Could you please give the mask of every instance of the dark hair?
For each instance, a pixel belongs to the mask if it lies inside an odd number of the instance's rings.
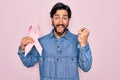
[[[71,13],[72,15],[71,10],[69,6],[64,4],[60,2],[59,2],[55,4],[51,10],[50,15],[51,18],[53,18],[53,16],[56,12],[58,10],[62,10],[62,9],[67,11],[68,13],[68,17],[71,18]]]

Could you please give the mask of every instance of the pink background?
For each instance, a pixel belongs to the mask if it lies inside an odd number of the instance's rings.
[[[51,24],[51,20],[49,16],[49,13],[52,7],[55,3],[59,1],[63,2],[71,7],[72,11],[72,17],[69,28],[73,33],[77,34],[79,29],[83,27],[87,27],[90,31],[89,42],[92,50],[93,60],[93,64],[91,69],[88,73],[84,73],[84,72],[80,70],[81,78],[81,80],[120,80],[120,46],[119,48],[120,42],[120,37],[119,33],[120,27],[120,1],[118,0],[0,0],[0,80],[39,80],[39,75],[38,64],[31,68],[26,68],[21,62],[17,54],[18,46],[20,45],[20,41],[22,37],[27,35],[28,34],[27,30],[30,25],[34,22],[36,22],[40,24],[41,28],[41,35],[44,35],[50,32],[52,27]]]

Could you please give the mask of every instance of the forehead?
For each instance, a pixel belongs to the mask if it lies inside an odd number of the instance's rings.
[[[56,16],[68,16],[68,12],[65,10],[57,10],[55,14],[53,15]]]

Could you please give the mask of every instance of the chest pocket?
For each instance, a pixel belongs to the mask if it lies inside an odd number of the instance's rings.
[[[46,77],[57,78],[72,79],[74,78],[75,79],[78,75],[77,60],[76,58],[68,57],[61,58],[57,57],[45,57],[41,59],[40,66],[41,68],[40,69],[41,73],[40,71],[41,75],[41,77]]]

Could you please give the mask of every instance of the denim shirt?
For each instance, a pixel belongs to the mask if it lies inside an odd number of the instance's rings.
[[[41,57],[35,47],[34,45],[32,49],[25,57],[24,52],[20,51],[20,48],[18,52],[20,58],[25,66],[28,67],[32,67],[37,62],[39,62],[40,78],[40,80],[79,80],[78,67],[79,67],[85,72],[89,71],[91,67],[92,63],[92,59],[91,52],[88,42],[87,45],[85,47],[81,47],[78,41],[77,35],[72,34],[68,29],[67,32],[67,33],[59,39],[56,38],[52,30],[50,34],[44,36],[38,39],[42,47],[42,55]]]

